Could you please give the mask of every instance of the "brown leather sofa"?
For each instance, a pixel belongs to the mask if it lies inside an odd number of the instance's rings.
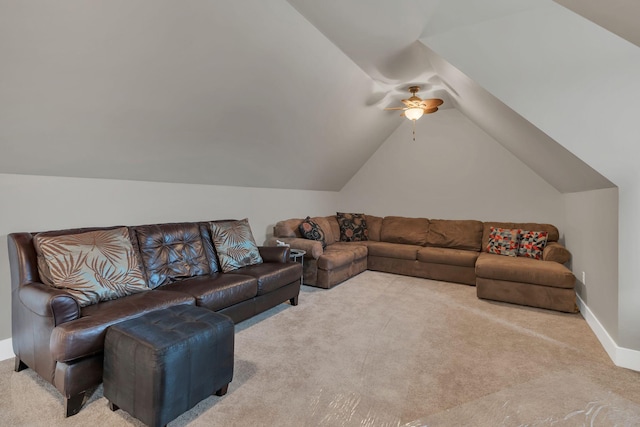
[[[472,285],[476,285],[478,297],[493,300],[569,312],[577,311],[575,300],[575,276],[564,264],[569,261],[571,254],[559,242],[559,232],[555,226],[548,224],[526,223],[484,222],[472,220],[448,220],[391,216],[381,217],[366,215],[366,220],[369,240],[361,242],[340,242],[340,230],[336,216],[310,218],[323,229],[327,246],[323,249],[321,242],[303,238],[298,228],[303,219],[290,219],[278,222],[274,228],[274,237],[267,241],[267,245],[275,245],[277,240],[286,242],[293,248],[305,250],[304,271],[304,283],[313,286],[329,288],[367,269],[424,278]],[[543,260],[497,255],[486,252],[491,227],[514,228],[548,232],[548,242],[543,252]]]
[[[146,277],[148,286],[155,289],[80,308],[77,300],[63,290],[44,284],[39,275],[37,254],[34,245],[34,238],[38,233],[13,233],[8,236],[8,241],[12,287],[12,340],[17,371],[29,367],[56,387],[64,397],[66,416],[76,414],[81,407],[86,392],[102,382],[104,338],[108,327],[119,322],[137,317],[145,313],[183,304],[200,306],[227,315],[236,323],[288,300],[293,305],[297,305],[300,287],[301,265],[290,261],[288,248],[258,247],[264,263],[249,266],[227,273],[219,272],[218,263],[207,222],[146,225],[128,227],[130,238]],[[104,227],[64,230],[41,233],[45,235],[62,235],[118,228]]]

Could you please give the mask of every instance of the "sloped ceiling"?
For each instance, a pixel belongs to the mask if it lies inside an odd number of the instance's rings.
[[[339,190],[402,121],[397,115],[382,114],[379,106],[369,105],[375,82],[284,0],[245,0],[241,2],[150,0],[54,1],[0,2],[0,141],[2,149],[0,172],[12,173],[320,190]]]
[[[340,190],[404,119],[382,108],[397,104],[411,84],[420,84],[423,97],[443,97],[445,108],[457,107],[561,192],[607,187],[612,184],[530,124],[499,126],[519,117],[479,87],[452,77],[456,72],[419,41],[434,32],[446,32],[448,28],[482,16],[488,19],[528,9],[531,3],[506,0],[485,7],[479,1],[475,10],[456,8],[457,2],[434,0],[369,1],[251,0],[240,2],[178,2],[167,0],[106,0],[87,2],[37,0],[0,3],[0,146],[0,173],[9,173],[320,190]]]
[[[453,104],[458,109],[519,159],[537,174],[542,177],[557,190],[563,193],[577,192],[614,187],[611,182],[502,102],[469,77],[427,48],[429,58],[439,76],[450,89]]]
[[[559,4],[577,13],[632,43],[640,46],[640,25],[638,25],[638,19],[640,16],[640,3],[636,0],[607,0],[606,2],[599,0],[554,0]]]

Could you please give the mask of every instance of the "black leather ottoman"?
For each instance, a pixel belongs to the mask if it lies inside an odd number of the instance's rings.
[[[233,376],[234,342],[234,325],[230,318],[200,307],[182,305],[155,311],[110,327],[106,332],[103,375],[104,393],[112,410],[122,409],[151,427],[163,426],[214,393],[224,395]]]

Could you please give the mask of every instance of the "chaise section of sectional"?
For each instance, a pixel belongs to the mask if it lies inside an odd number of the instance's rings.
[[[491,227],[511,229],[547,231],[549,244],[544,249],[542,259],[538,260],[524,257],[515,257],[493,254],[485,252],[481,253],[476,262],[475,268],[477,295],[480,298],[566,312],[577,312],[576,296],[574,288],[576,279],[572,272],[563,264],[569,261],[570,253],[559,242],[559,232],[555,226],[548,224],[526,223],[484,223],[483,236],[484,248],[488,242]]]
[[[479,257],[476,264],[476,278],[477,296],[480,298],[566,312],[577,312],[574,287],[576,279],[572,272],[561,264],[551,261],[545,261],[519,257],[508,257],[494,254],[482,253]]]

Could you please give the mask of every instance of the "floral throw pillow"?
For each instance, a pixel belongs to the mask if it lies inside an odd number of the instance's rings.
[[[492,227],[490,229],[489,242],[486,248],[486,252],[495,254],[516,257],[518,252],[520,229],[507,229]]]
[[[538,260],[542,260],[543,251],[548,239],[548,232],[544,231],[521,231],[521,234],[517,256],[532,258]]]
[[[324,250],[325,246],[326,248],[325,234],[318,224],[312,220],[307,216],[305,220],[299,225],[299,230],[302,236],[307,239],[312,240],[320,241]]]
[[[342,213],[338,212],[336,214],[340,229],[340,241],[348,242],[363,241],[368,241],[368,231],[364,214]]]
[[[259,264],[263,262],[253,236],[247,218],[237,221],[212,222],[210,225],[211,229],[211,235],[216,252],[223,272],[227,272],[235,270],[242,267]]]
[[[143,276],[126,227],[107,230],[100,230],[76,234],[53,236],[35,236],[36,249],[41,253],[47,268],[51,284],[55,287],[64,289],[74,297],[82,307],[140,292],[149,290]]]

